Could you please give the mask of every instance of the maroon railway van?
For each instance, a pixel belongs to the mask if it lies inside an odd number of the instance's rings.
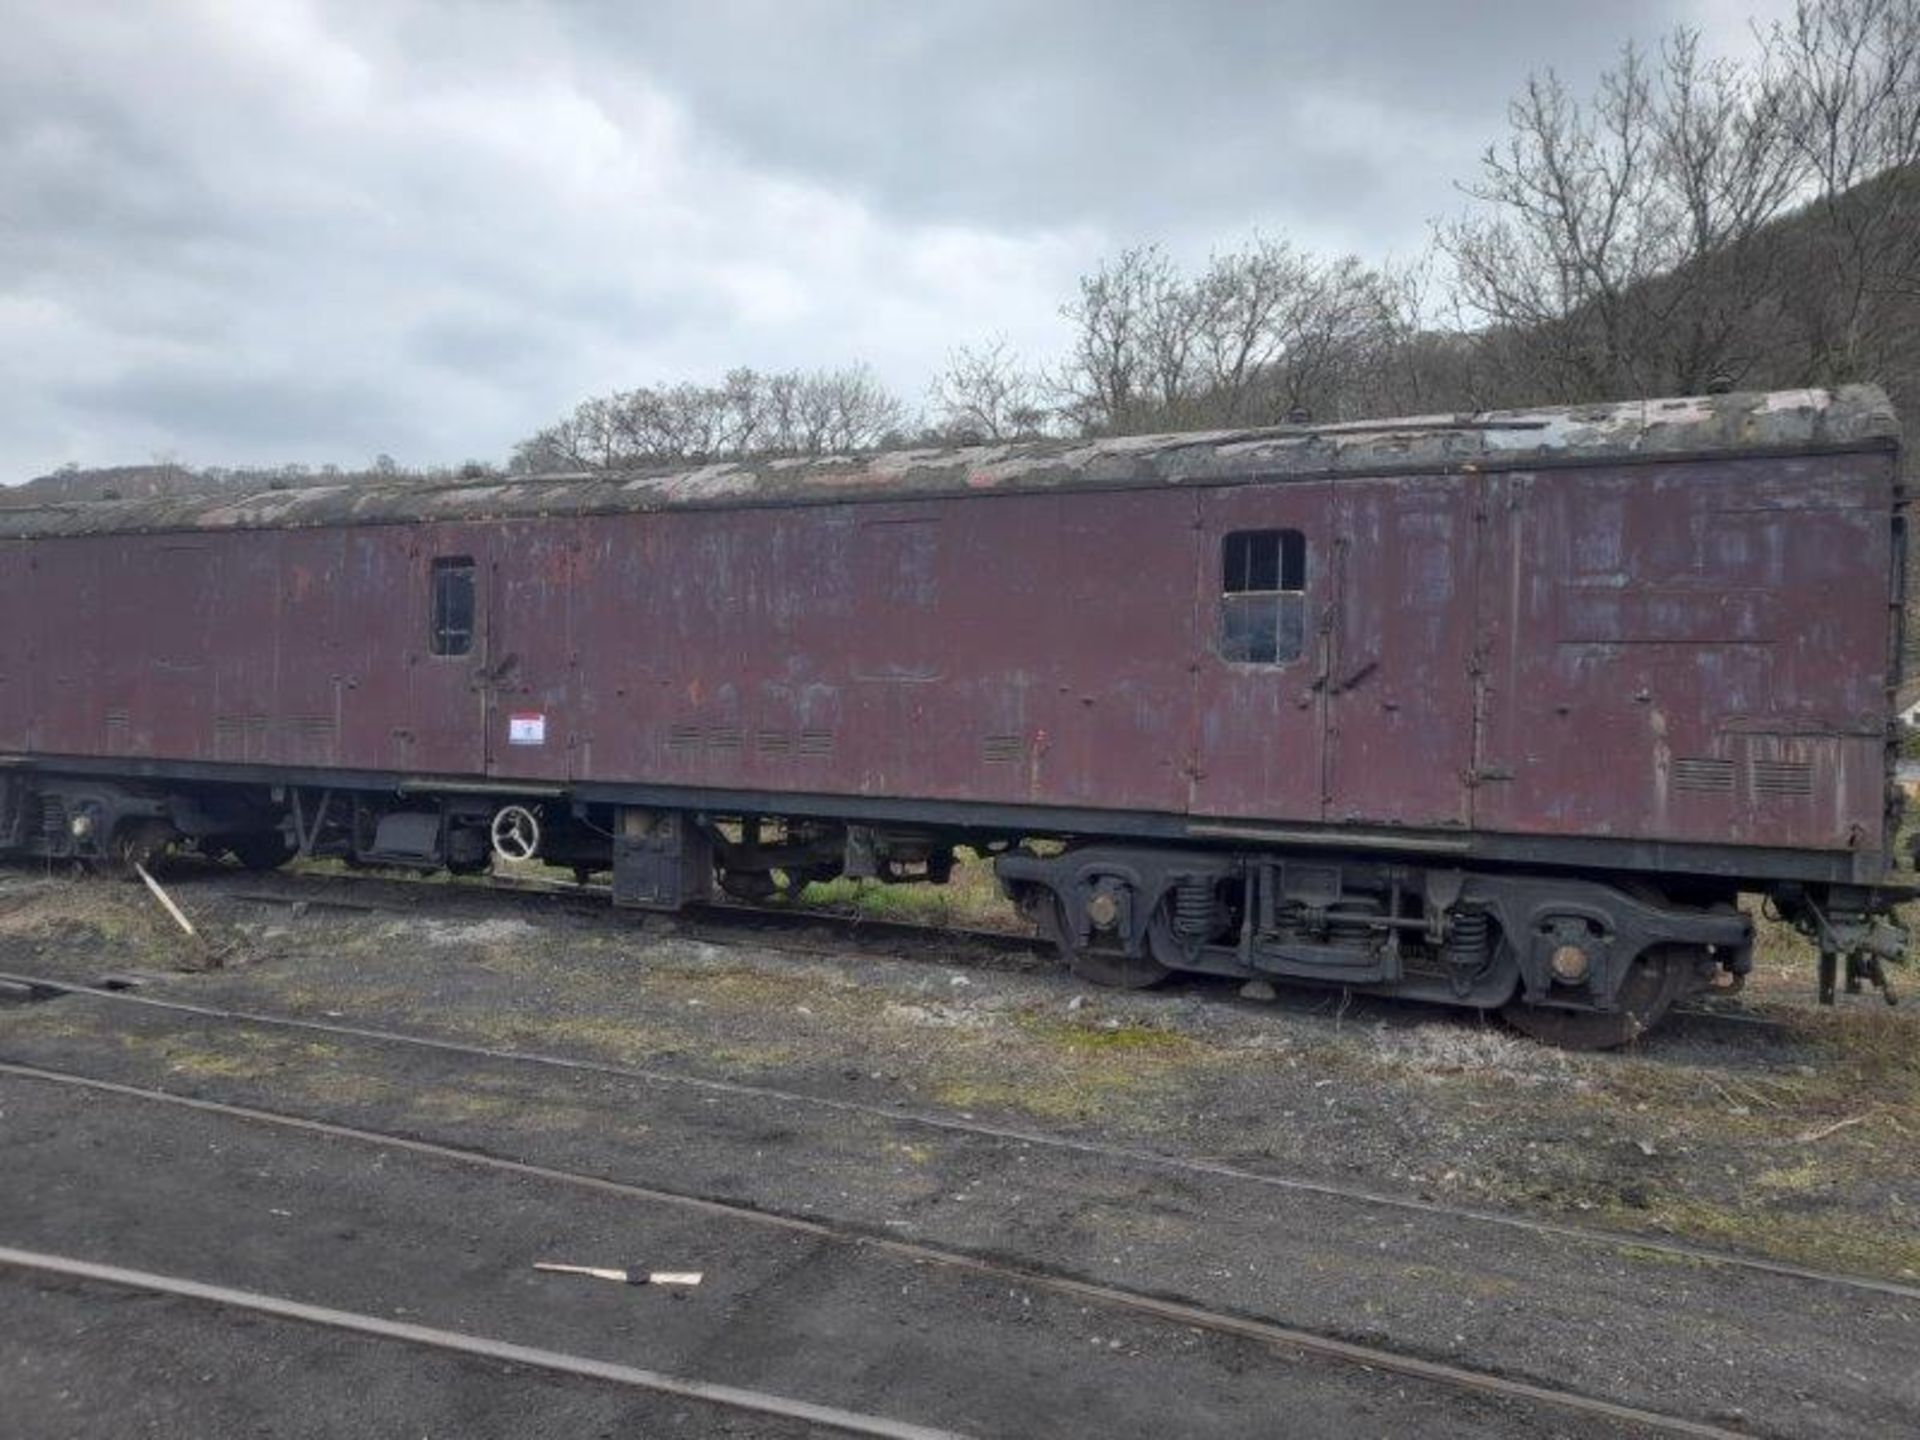
[[[1903,612],[1898,430],[1883,395],[1856,388],[1202,434],[723,464],[670,472],[366,486],[0,510],[0,850],[110,860],[187,846],[264,867],[298,854],[477,872],[501,855],[611,873],[618,902],[672,908],[722,890],[750,900],[838,873],[941,883],[960,844],[995,858],[1002,883],[1092,980],[1143,985],[1179,969],[1313,981],[1489,1008],[1564,1044],[1615,1044],[1640,1032],[1682,994],[1747,967],[1752,931],[1735,898],[1760,891],[1820,944],[1825,989],[1877,979],[1905,942],[1884,913],[1905,891],[1893,877],[1892,715]]]

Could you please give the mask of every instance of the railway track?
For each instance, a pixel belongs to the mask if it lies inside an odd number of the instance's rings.
[[[133,1293],[179,1298],[246,1314],[291,1321],[334,1331],[690,1400],[735,1411],[790,1420],[843,1433],[889,1440],[965,1440],[957,1433],[754,1390],[661,1373],[619,1363],[370,1315],[174,1276],[0,1245],[0,1267],[42,1276],[98,1284]]]
[[[1284,1352],[1369,1369],[1443,1388],[1648,1432],[1722,1440],[1750,1440],[1748,1434],[1696,1419],[1434,1359],[1399,1349],[1353,1341],[1195,1303],[1106,1284],[1071,1272],[877,1234],[829,1220],[785,1214],[730,1201],[633,1184],[399,1134],[344,1125],[279,1110],[231,1104],[59,1069],[0,1062],[0,1075],[31,1083],[74,1088],[146,1104],[176,1107],[274,1129],[450,1162],[551,1185],[753,1225],[913,1265],[960,1272],[1198,1331],[1262,1344]],[[818,1412],[816,1422],[851,1433],[925,1439],[945,1433],[864,1415],[541,1351],[165,1276],[0,1247],[0,1264],[184,1298],[416,1344],[611,1381],[798,1419],[802,1407]]]
[[[1463,1206],[1308,1177],[1276,1174],[1229,1164],[941,1114],[563,1055],[486,1045],[334,1019],[320,1019],[143,995],[124,983],[94,985],[41,975],[0,971],[0,986],[19,1000],[44,1000],[66,995],[233,1025],[274,1029],[630,1081],[865,1117],[895,1125],[1098,1159],[1131,1168],[1226,1181],[1255,1188],[1334,1199],[1381,1210],[1466,1222],[1477,1226],[1664,1256],[1845,1290],[1920,1301],[1920,1286],[1874,1276],[1826,1270],[1697,1245],[1655,1234],[1620,1231]]]
[[[1054,943],[1042,936],[1013,930],[932,924],[824,910],[720,901],[669,917],[617,911],[627,923],[640,925],[664,919],[676,932],[716,943],[739,943],[746,938],[784,937],[775,947],[812,955],[839,955],[838,944],[855,943],[868,947],[945,948],[971,946],[1011,956],[1055,957]],[[274,889],[275,883],[315,884],[335,892],[319,903],[373,913],[417,913],[417,906],[392,899],[348,899],[350,890],[386,885],[481,901],[494,896],[523,899],[604,920],[612,916],[611,893],[606,886],[561,884],[497,876],[456,886],[402,875],[354,876],[282,875],[256,889],[216,871],[207,874],[229,897],[266,903],[315,903],[312,898]],[[833,945],[804,943],[805,934],[824,930],[837,937]]]
[[[1047,937],[1012,930],[925,923],[793,907],[718,902],[668,918],[674,933],[721,946],[753,945],[814,958],[844,958],[848,947],[905,959],[938,955],[940,963],[977,967],[996,959],[1023,966],[1057,959],[1057,948]],[[528,901],[590,918],[607,919],[611,900],[609,888],[496,876],[456,884],[386,872],[365,876],[288,873],[257,883],[213,868],[191,874],[192,889],[215,888],[224,897],[249,903],[317,906],[359,913],[419,914],[419,900],[378,895],[381,886],[427,894],[453,904]],[[1793,1034],[1789,1023],[1720,1001],[1671,1010],[1662,1026],[1735,1037]],[[1467,1024],[1473,1018],[1449,1007],[1428,1007],[1404,1000],[1360,996],[1355,1001],[1389,1024],[1442,1015]],[[1167,988],[1178,993],[1204,985],[1218,1002],[1267,1006],[1274,1001],[1238,1002],[1227,984],[1199,976],[1176,976]],[[1330,990],[1281,990],[1298,1011],[1325,1007]]]

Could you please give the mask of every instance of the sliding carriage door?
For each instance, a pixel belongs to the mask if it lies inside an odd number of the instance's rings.
[[[1193,816],[1284,821],[1319,820],[1323,811],[1325,612],[1331,593],[1328,486],[1324,483],[1223,488],[1199,495],[1199,581],[1196,599],[1196,718],[1190,774],[1189,809]]]
[[[1331,515],[1338,541],[1327,683],[1327,821],[1345,824],[1378,824],[1427,828],[1461,828],[1471,822],[1473,730],[1478,477],[1434,476],[1344,480],[1336,488]]]

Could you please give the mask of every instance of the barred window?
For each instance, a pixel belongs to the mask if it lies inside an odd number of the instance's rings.
[[[1223,538],[1220,655],[1229,662],[1255,664],[1283,664],[1298,658],[1303,651],[1305,627],[1306,547],[1304,533],[1293,530],[1232,531]]]

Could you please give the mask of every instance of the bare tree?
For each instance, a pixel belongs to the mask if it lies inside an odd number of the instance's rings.
[[[1391,310],[1381,277],[1352,256],[1323,260],[1301,254],[1283,239],[1256,236],[1242,248],[1213,254],[1200,274],[1188,279],[1158,249],[1130,250],[1081,280],[1079,301],[1063,312],[1077,326],[1074,341],[1054,385],[1067,415],[1087,433],[1273,423],[1303,408],[1323,418],[1336,418],[1352,409],[1392,340]]]
[[[1275,421],[1303,413],[1325,421],[1348,418],[1373,373],[1383,364],[1383,353],[1391,338],[1391,316],[1380,276],[1351,255],[1313,265],[1283,313],[1283,347],[1278,361],[1266,370],[1272,382],[1263,418]]]
[[[1802,170],[1792,145],[1788,92],[1764,73],[1728,60],[1701,61],[1695,34],[1677,31],[1665,47],[1652,157],[1662,206],[1670,211],[1674,233],[1668,237],[1667,275],[1644,290],[1653,325],[1668,337],[1664,373],[1681,390],[1701,390],[1719,375],[1735,381],[1745,378],[1759,361],[1766,339],[1753,330],[1756,307],[1782,284],[1781,256],[1767,234],[1793,197]]]
[[[1000,336],[977,348],[962,346],[953,351],[931,390],[940,434],[950,439],[983,442],[1001,442],[1035,437],[1044,432],[1049,416],[1039,375],[1024,368],[1006,338]]]
[[[749,367],[740,367],[728,372],[721,385],[724,426],[721,441],[722,449],[730,453],[748,455],[759,453],[767,424],[766,381]]]
[[[1310,285],[1313,266],[1285,241],[1256,236],[1244,249],[1213,257],[1196,287],[1199,353],[1206,390],[1212,402],[1210,420],[1231,425],[1248,421],[1258,382],[1286,351],[1291,318],[1299,309],[1298,298]]]
[[[546,473],[610,469],[623,452],[617,405],[613,399],[602,397],[582,401],[570,414],[516,446],[511,464],[513,469],[524,473]]]
[[[1768,35],[1768,62],[1787,98],[1790,140],[1811,184],[1813,222],[1801,227],[1792,259],[1799,273],[1812,283],[1797,285],[1786,297],[1786,310],[1798,324],[1802,360],[1810,380],[1833,381],[1881,375],[1904,347],[1915,317],[1910,303],[1920,292],[1920,173],[1920,0],[1802,0],[1791,22],[1777,23]]]
[[[899,401],[884,389],[864,365],[836,371],[817,371],[801,376],[794,393],[794,432],[782,437],[782,449],[811,456],[870,448],[901,425],[905,412]]]
[[[1349,413],[1373,416],[1469,411],[1488,407],[1497,388],[1489,373],[1489,337],[1475,333],[1461,320],[1455,296],[1438,271],[1438,256],[1431,250],[1411,261],[1384,265],[1374,276],[1373,293],[1376,305],[1370,354],[1350,380]]]
[[[1480,178],[1465,189],[1481,206],[1438,231],[1438,242],[1454,265],[1463,301],[1482,323],[1524,346],[1542,398],[1578,399],[1594,395],[1703,388],[1715,374],[1750,369],[1757,349],[1748,327],[1755,301],[1778,283],[1771,249],[1755,243],[1793,196],[1797,175],[1783,91],[1771,78],[1731,62],[1702,59],[1696,34],[1683,28],[1669,37],[1653,63],[1631,45],[1588,103],[1576,99],[1554,73],[1533,77],[1510,109],[1511,135],[1483,154]]]
[[[604,471],[652,464],[778,454],[813,455],[872,447],[902,427],[905,410],[864,365],[834,371],[790,372],[763,375],[747,368],[733,370],[718,387],[688,383],[635,389],[583,401],[572,413],[517,446],[510,466],[515,472]]]
[[[1157,247],[1130,248],[1079,281],[1079,297],[1062,308],[1062,315],[1075,325],[1074,340],[1054,385],[1063,410],[1084,430],[1096,432],[1137,428],[1156,384],[1151,374],[1147,331],[1152,297],[1172,283],[1173,265]]]

